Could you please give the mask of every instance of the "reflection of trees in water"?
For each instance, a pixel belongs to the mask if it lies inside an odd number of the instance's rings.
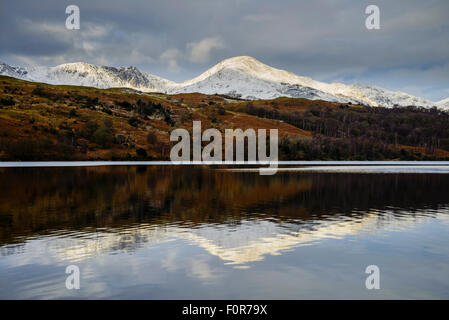
[[[348,213],[358,210],[365,211],[371,209],[380,209],[392,208],[412,210],[419,209],[437,209],[442,205],[448,204],[447,189],[449,185],[449,175],[403,174],[336,174],[314,174],[313,179],[313,188],[302,196],[308,199],[307,206],[310,210],[323,214],[329,211]]]
[[[122,167],[75,168],[28,168],[0,169],[0,242],[13,243],[17,237],[29,236],[61,229],[76,230],[86,228],[103,228],[114,229],[140,223],[160,224],[170,222],[191,224],[210,223],[225,223],[236,224],[245,219],[272,218],[284,221],[306,221],[312,219],[322,219],[334,215],[362,214],[372,209],[380,210],[391,207],[412,211],[425,208],[435,209],[448,203],[447,196],[449,175],[433,175],[403,174],[399,175],[326,173],[279,173],[273,176],[261,176],[251,173],[233,173],[189,167]]]

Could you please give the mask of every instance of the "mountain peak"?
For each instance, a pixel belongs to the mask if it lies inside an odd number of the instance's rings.
[[[202,81],[212,76],[225,70],[232,70],[240,72],[252,77],[271,82],[280,82],[294,84],[298,82],[298,78],[305,79],[305,78],[299,77],[289,72],[271,67],[250,56],[237,56],[223,60],[196,78],[186,81],[182,85],[184,86],[191,85]]]
[[[274,71],[272,70],[280,71],[284,71],[282,70],[276,69],[267,65],[252,57],[248,56],[237,56],[223,60],[209,70],[214,69],[220,70],[228,68],[233,69],[238,69],[236,70],[255,72],[253,71],[261,72]]]
[[[266,65],[264,64],[258,60],[250,56],[235,56],[237,57],[233,57],[225,59],[218,63],[217,65],[228,66],[246,65],[255,64]]]
[[[140,71],[137,67],[133,66],[129,66],[124,69],[135,71],[139,71],[140,73]]]
[[[97,66],[83,62],[75,62],[71,63],[67,63],[56,66],[55,69],[60,70],[75,72],[87,72],[95,70],[99,69],[98,68]]]
[[[69,63],[66,63],[58,65],[57,67],[66,67],[64,66],[71,67],[78,67],[76,66],[83,67],[90,67],[94,66],[90,64],[85,62],[73,62]]]
[[[293,75],[289,72],[271,67],[250,56],[238,56],[223,60],[215,66],[208,70],[212,70],[216,72],[225,69],[231,69],[241,71],[250,75],[263,79],[271,81],[272,80],[277,81],[280,79],[272,79],[275,78],[284,78]]]
[[[250,79],[257,79],[263,82],[267,85],[279,84],[284,86],[289,90],[291,89],[295,91],[301,87],[300,91],[313,89],[331,95],[335,101],[348,101],[373,105],[373,102],[352,87],[338,83],[334,83],[330,84],[322,82],[316,81],[308,77],[303,77],[287,71],[271,67],[250,56],[238,56],[232,58],[226,59],[222,61],[197,77],[181,84],[182,87],[191,86],[203,82],[212,77],[217,76],[223,78],[234,78],[239,77],[242,83],[246,82]],[[285,93],[275,93],[274,96],[279,96]],[[228,72],[228,76],[223,74]]]

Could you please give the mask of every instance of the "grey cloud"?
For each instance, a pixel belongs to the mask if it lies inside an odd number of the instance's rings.
[[[0,59],[11,64],[24,62],[52,65],[62,62],[79,61],[120,66],[135,65],[145,71],[177,81],[193,77],[224,58],[240,55],[250,55],[270,65],[324,81],[333,80],[370,83],[394,89],[408,89],[435,100],[445,96],[449,87],[449,76],[440,71],[449,63],[449,2],[445,0],[420,1],[416,0],[376,0],[381,12],[381,30],[375,31],[365,29],[365,7],[373,2],[365,0],[318,0],[314,1],[286,0],[277,1],[267,0],[135,0],[126,2],[117,0],[85,0],[67,1],[53,0],[31,1],[18,0],[12,1],[0,0],[0,29],[9,31],[0,33]],[[81,12],[81,31],[58,30],[65,25],[65,7],[70,4],[79,5]]]

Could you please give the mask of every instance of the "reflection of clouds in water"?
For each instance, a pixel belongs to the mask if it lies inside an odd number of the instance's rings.
[[[262,261],[268,255],[279,255],[300,246],[310,245],[328,239],[343,239],[344,237],[361,234],[369,234],[381,231],[402,231],[412,228],[416,223],[425,221],[434,218],[435,216],[429,217],[423,216],[406,219],[405,215],[398,219],[390,219],[383,221],[381,216],[377,213],[373,213],[361,218],[343,222],[337,221],[319,221],[311,228],[303,228],[295,232],[286,232],[280,228],[277,233],[273,235],[272,228],[258,228],[258,223],[253,222],[248,225],[240,224],[240,230],[231,232],[227,229],[216,229],[215,239],[220,239],[221,246],[211,236],[211,232],[206,232],[209,236],[209,238],[191,232],[181,233],[179,236],[192,242],[206,250],[210,254],[218,257],[227,264],[234,265],[239,268],[246,268],[248,263]],[[270,230],[270,234],[259,233],[257,237],[251,239],[246,236],[252,232],[247,232],[248,227],[254,230]],[[234,234],[238,237],[240,235],[242,240],[240,244],[235,244]],[[229,239],[236,245],[228,246],[223,240]],[[440,214],[444,219],[448,219],[448,214]],[[227,232],[227,236],[222,234]]]
[[[205,280],[205,279],[209,280],[213,279],[217,277],[217,274],[212,271],[209,265],[205,260],[207,260],[204,258],[196,258],[190,260],[190,269],[189,276]]]
[[[85,233],[81,238],[78,233],[67,232],[62,236],[45,236],[41,238],[28,240],[24,243],[20,245],[13,245],[2,247],[0,252],[0,256],[17,255],[21,256],[21,260],[15,260],[18,265],[34,263],[45,264],[50,264],[56,261],[62,261],[79,262],[92,257],[107,253],[114,254],[121,252],[134,253],[140,248],[146,247],[147,249],[151,246],[169,242],[175,240],[166,237],[166,232],[158,233],[161,230],[156,230],[152,228],[146,229],[130,228],[125,234],[121,233],[98,232],[96,233]]]
[[[172,272],[178,270],[179,266],[176,262],[178,253],[178,251],[177,249],[173,249],[169,251],[168,252],[166,256],[166,257],[161,260],[161,266],[166,270]]]
[[[93,234],[85,233],[83,239],[76,234],[68,233],[63,236],[46,237],[29,241],[17,247],[17,251],[11,249],[14,247],[2,247],[1,255],[20,255],[21,259],[14,259],[17,266],[31,263],[50,264],[56,261],[69,261],[73,263],[104,254],[118,254],[122,252],[134,254],[141,249],[150,250],[177,239],[186,241],[203,249],[211,255],[217,257],[225,263],[240,268],[247,268],[249,263],[265,260],[266,255],[278,255],[300,246],[310,245],[328,239],[341,239],[348,236],[363,234],[369,234],[388,231],[402,231],[410,229],[419,223],[436,218],[445,223],[449,221],[448,209],[424,210],[418,213],[395,211],[373,211],[367,215],[350,218],[346,216],[327,220],[315,220],[305,224],[283,223],[261,220],[242,220],[239,224],[224,228],[213,225],[204,225],[200,228],[190,229],[175,226],[155,225],[143,225],[127,229],[122,228],[120,233],[112,233],[100,232]],[[161,261],[161,266],[168,271],[175,271],[179,269],[178,252],[176,246],[172,247]],[[213,274],[204,260],[190,262],[192,276],[204,279],[213,278]]]
[[[81,297],[114,298],[199,298],[247,297],[270,288],[269,292],[257,297],[275,298],[280,297],[335,297],[334,287],[346,288],[368,258],[377,255],[376,263],[404,270],[394,275],[405,288],[411,278],[420,279],[423,289],[432,283],[431,292],[438,292],[436,277],[447,274],[447,231],[449,220],[446,190],[449,183],[449,175],[375,175],[282,173],[268,178],[253,174],[234,174],[211,171],[193,174],[190,169],[180,173],[117,169],[89,174],[56,175],[50,184],[41,186],[41,176],[53,176],[36,170],[32,180],[29,173],[11,174],[9,180],[22,177],[13,193],[9,186],[1,193],[0,212],[6,212],[7,221],[0,230],[5,245],[0,246],[0,297],[76,298]],[[81,268],[81,292],[65,290],[65,267],[72,263]],[[348,276],[342,279],[333,275],[338,271]],[[445,282],[441,280],[440,292],[445,292]],[[69,202],[79,205],[68,211]]]

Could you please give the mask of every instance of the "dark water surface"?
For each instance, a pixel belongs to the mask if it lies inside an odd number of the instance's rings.
[[[276,299],[355,298],[360,299],[449,298],[449,175],[445,174],[388,173],[309,172],[293,171],[280,172],[273,176],[261,176],[254,172],[234,172],[188,167],[156,167],[119,166],[115,167],[31,168],[0,168],[0,299],[107,298],[182,299]],[[365,286],[365,267],[376,264],[380,269],[380,290],[367,290]],[[66,290],[67,265],[77,265],[81,273],[80,290]]]

